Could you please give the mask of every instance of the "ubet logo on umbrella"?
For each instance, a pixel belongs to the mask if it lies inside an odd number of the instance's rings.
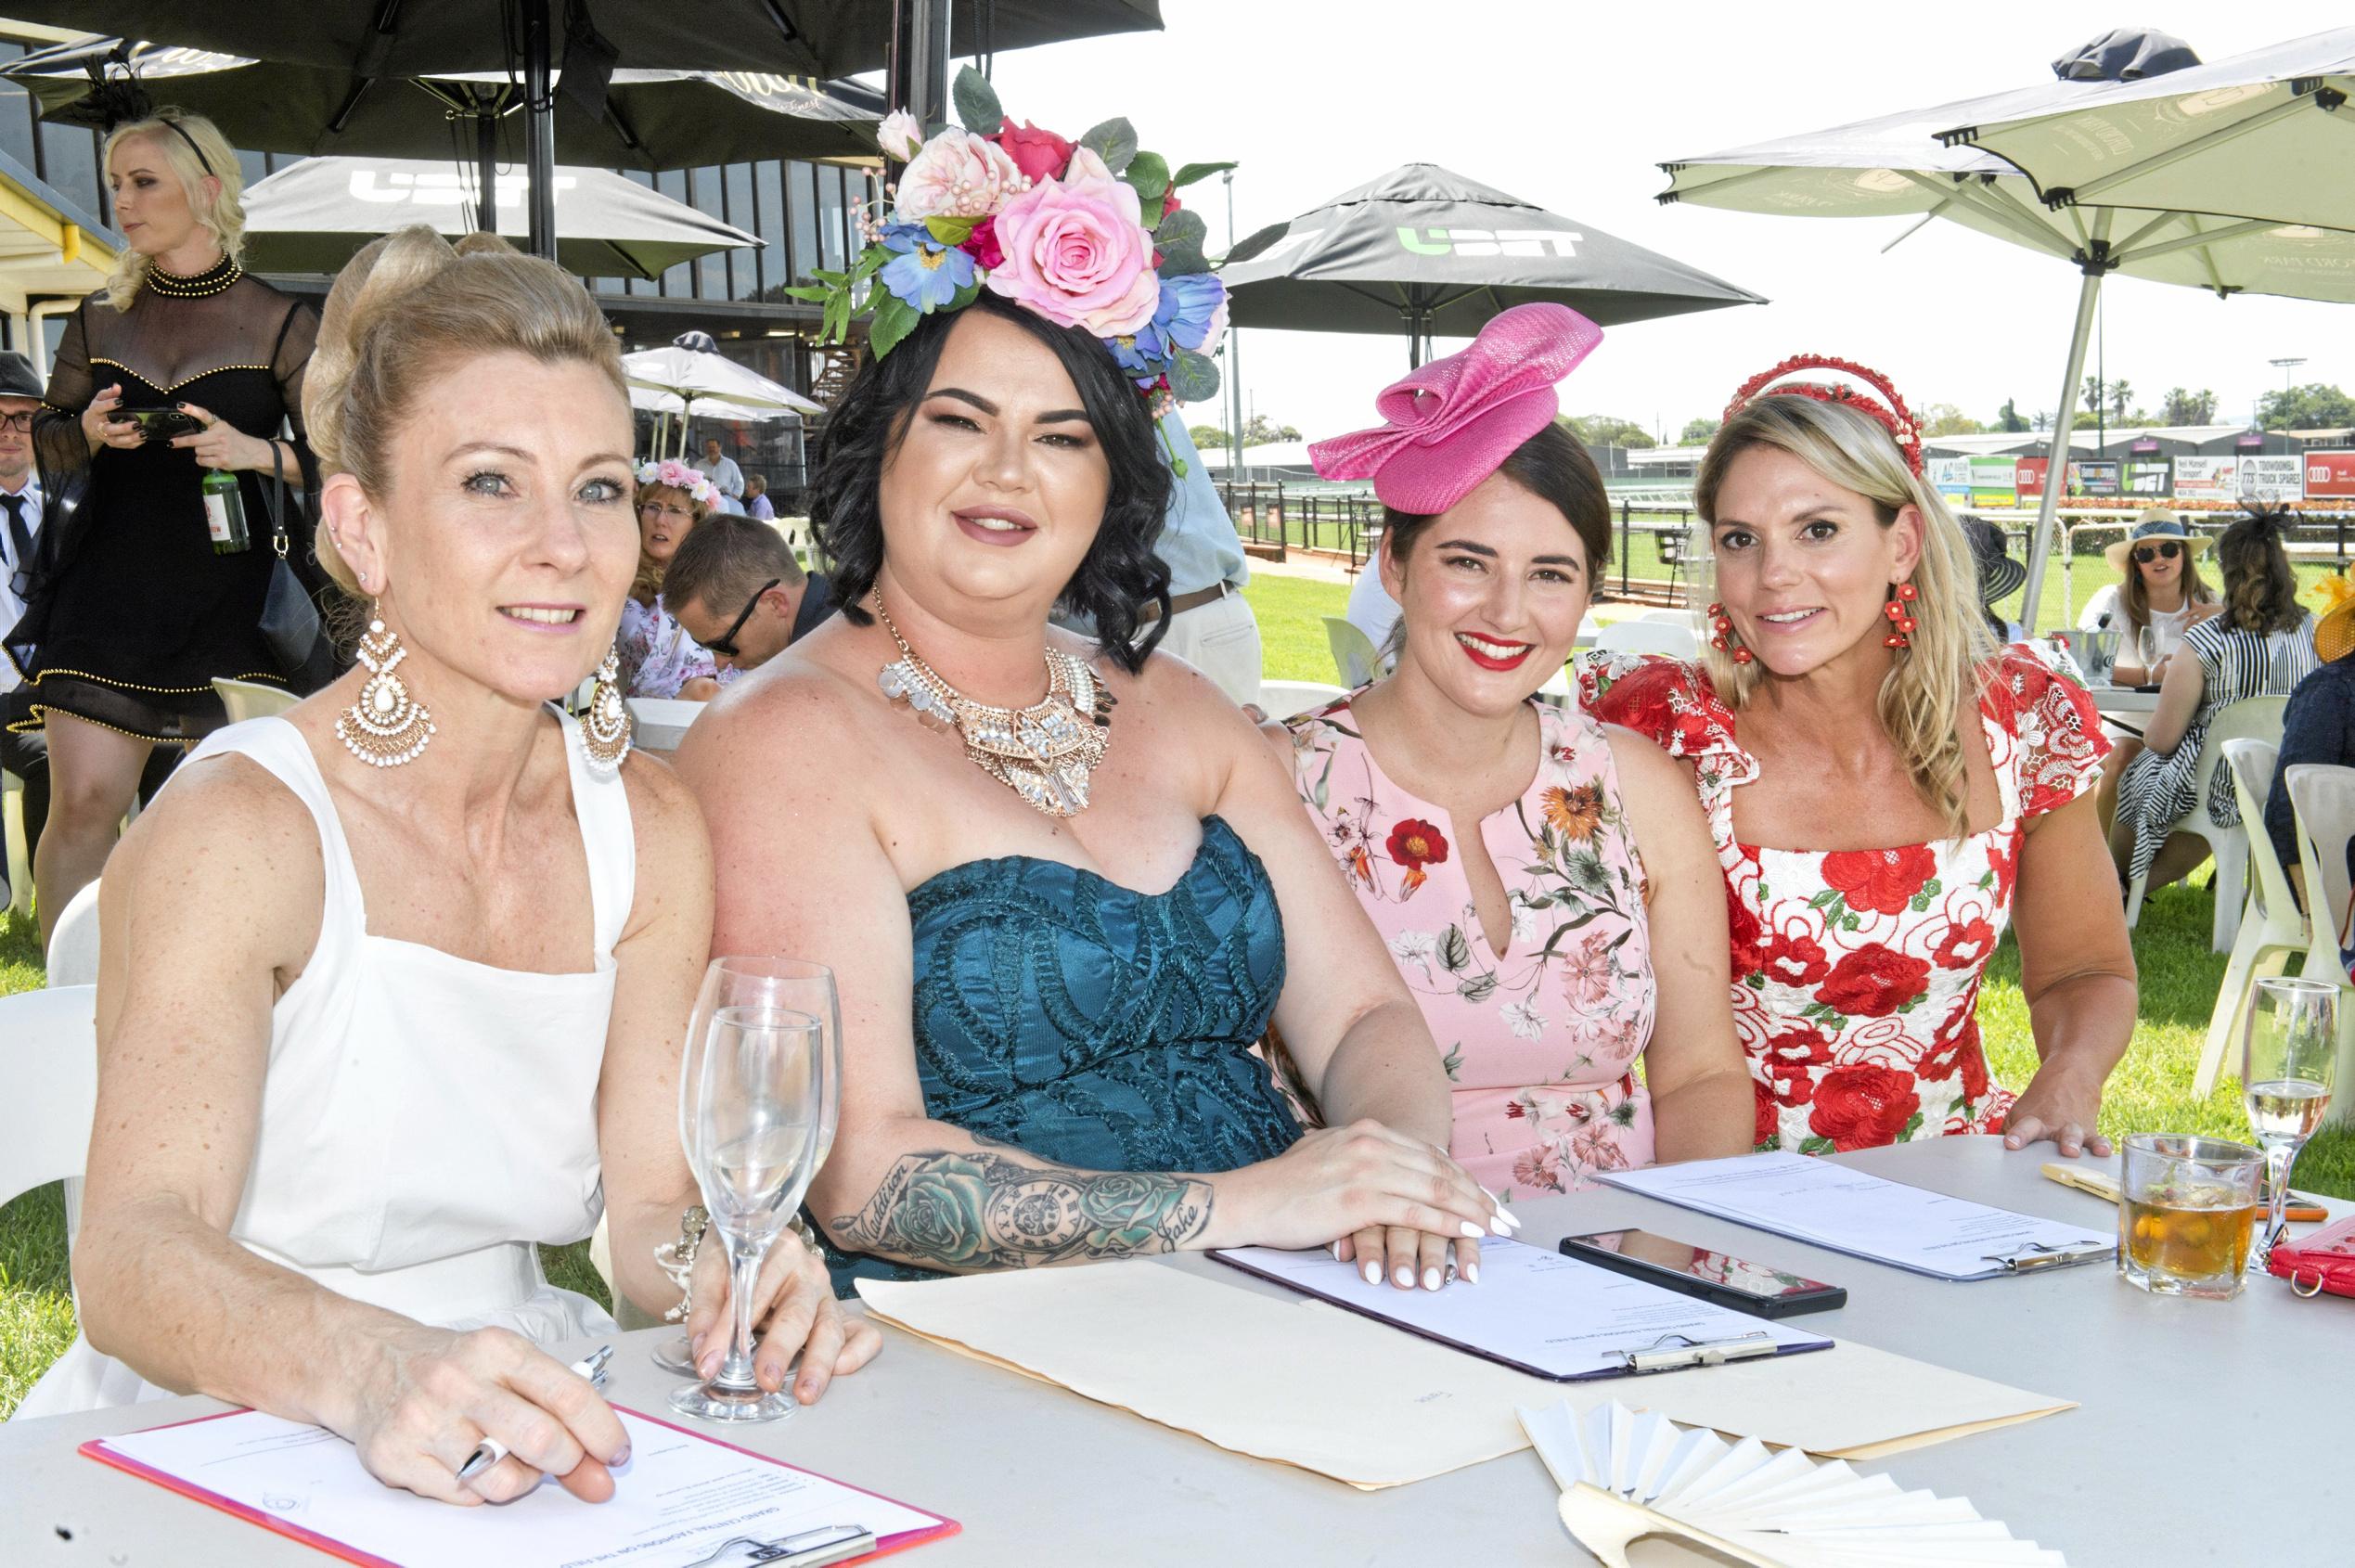
[[[1573,257],[1583,234],[1573,231],[1543,230],[1496,230],[1460,227],[1420,229],[1403,225],[1396,229],[1400,244],[1410,252],[1425,255],[1543,257],[1549,255]]]

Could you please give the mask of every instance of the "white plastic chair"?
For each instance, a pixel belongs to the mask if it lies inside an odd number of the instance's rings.
[[[98,972],[99,930],[98,906],[99,881],[94,880],[79,890],[61,913],[52,932],[45,956],[48,986],[57,987],[96,983]]]
[[[1325,615],[1322,619],[1339,678],[1347,689],[1362,686],[1385,671],[1385,664],[1377,647],[1364,631],[1344,618]]]
[[[2355,995],[2349,995],[2348,972],[2341,958],[2339,940],[2346,928],[2351,894],[2347,866],[2347,842],[2355,836],[2355,769],[2331,765],[2304,764],[2287,768],[2285,778],[2297,822],[2297,835],[2310,911],[2311,940],[2299,973],[2303,978],[2329,981],[2341,986],[2340,1035],[2337,1066],[2341,1083],[2355,1083]],[[2355,1096],[2341,1095],[2335,1103],[2334,1124],[2355,1119]]]
[[[634,743],[650,752],[669,752],[676,750],[688,729],[709,705],[705,702],[676,699],[629,698],[625,701],[633,721]]]
[[[1345,688],[1335,685],[1305,681],[1262,681],[1258,705],[1270,720],[1279,722],[1325,704],[1345,693]]]
[[[1643,610],[1632,618],[1638,622],[1668,623],[1680,625],[1691,631],[1699,620],[1698,610],[1690,606],[1654,607]]]
[[[2259,739],[2278,747],[2286,696],[2253,696],[2221,706],[2211,717],[2194,769],[2192,810],[2160,830],[2161,842],[2175,832],[2190,832],[2206,840],[2216,864],[2211,945],[2213,951],[2230,951],[2240,923],[2249,849],[2246,825],[2219,827],[2210,820],[2207,805],[2213,778],[2222,763],[2224,743],[2236,739]],[[2130,930],[2137,924],[2146,890],[2144,878],[2135,877],[2130,882],[2125,919]]]
[[[0,1204],[51,1180],[67,1178],[69,1242],[78,1227],[80,1177],[86,1163],[96,1101],[95,986],[85,984],[34,990],[0,997],[0,1080],[7,1084],[7,1093],[0,1098]]]
[[[1683,624],[1643,619],[1616,621],[1601,629],[1593,647],[1600,651],[1664,655],[1687,662],[1699,658],[1699,641],[1688,620]]]
[[[223,701],[229,719],[232,723],[282,713],[301,700],[294,692],[278,687],[225,677],[215,677],[211,684]]]
[[[2246,832],[2249,857],[2255,873],[2251,882],[2251,906],[2242,919],[2219,993],[2194,1077],[2194,1094],[2205,1097],[2213,1087],[2234,1041],[2257,979],[2282,973],[2291,954],[2306,954],[2310,945],[2309,922],[2297,908],[2287,878],[2269,834],[2262,830],[2264,806],[2278,760],[2278,748],[2268,741],[2246,738],[2226,740],[2222,748]]]
[[[0,833],[5,835],[6,869],[9,894],[8,909],[20,919],[30,916],[34,885],[22,804],[24,779],[11,771],[0,770]]]

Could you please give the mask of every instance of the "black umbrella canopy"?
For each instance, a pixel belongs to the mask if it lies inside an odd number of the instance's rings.
[[[517,145],[507,156],[521,157],[522,89],[505,72],[374,82],[347,71],[122,39],[94,39],[32,52],[0,72],[25,84],[46,120],[103,127],[122,110],[119,81],[128,73],[155,102],[173,104],[212,120],[232,144],[249,150],[318,155],[476,159],[475,123],[488,118]],[[566,102],[554,117],[554,159],[594,167],[654,170],[767,159],[873,159],[875,125],[885,110],[881,94],[856,83],[820,84],[772,73],[619,70],[612,73],[602,115],[593,119]],[[102,89],[89,72],[94,65],[109,84]]]
[[[19,20],[85,30],[96,24],[121,35],[269,59],[324,66],[374,77],[409,77],[503,69],[518,57],[510,6],[503,0],[238,0],[235,4],[156,0],[11,0],[7,13]],[[824,79],[879,70],[886,64],[894,8],[887,0],[693,0],[693,4],[657,4],[650,0],[576,0],[549,6],[553,52],[560,60],[576,37],[595,33],[629,68],[781,72]],[[1158,0],[994,0],[954,6],[950,52],[960,56],[1160,27]]]
[[[1261,230],[1237,245],[1221,267],[1235,325],[1315,330],[1409,334],[1411,358],[1430,335],[1469,337],[1500,310],[1530,302],[1562,302],[1603,327],[1732,305],[1765,302],[1762,297],[1688,265],[1433,164],[1411,162],[1343,194],[1288,223]]]

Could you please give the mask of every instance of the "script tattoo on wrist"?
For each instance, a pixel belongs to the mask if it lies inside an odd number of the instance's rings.
[[[1029,1164],[984,1149],[971,1151],[933,1150],[901,1156],[861,1212],[836,1217],[831,1227],[847,1244],[956,1272],[1131,1257],[1177,1251],[1208,1227],[1214,1192],[1208,1182],[1167,1173],[1088,1173]]]

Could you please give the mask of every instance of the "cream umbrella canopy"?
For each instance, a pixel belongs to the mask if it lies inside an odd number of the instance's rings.
[[[2051,209],[2013,163],[1973,146],[1950,145],[1938,135],[1956,126],[1988,125],[2078,108],[2121,87],[2100,71],[2139,71],[2145,89],[2197,68],[2194,56],[2161,34],[2112,35],[2054,63],[2054,79],[2024,88],[1909,111],[1662,164],[1672,183],[1658,199],[1764,213],[1812,217],[1893,217],[1941,218],[2048,255],[2081,273],[2078,301],[2050,450],[2053,473],[2064,472],[2090,334],[2103,280],[2113,273],[2213,291],[2355,302],[2355,232],[2178,208],[2154,212],[2089,203]],[[2033,631],[2061,487],[2051,482],[2045,488],[2029,557],[2022,621]]]

